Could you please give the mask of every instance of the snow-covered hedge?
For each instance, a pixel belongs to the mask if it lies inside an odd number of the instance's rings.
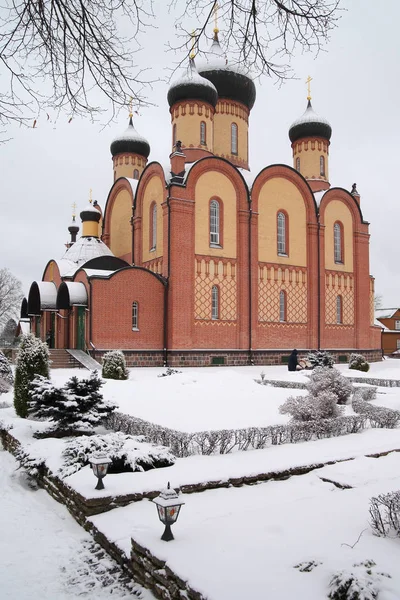
[[[377,393],[377,387],[375,386],[363,386],[361,387],[357,387],[355,391],[355,396],[360,398],[363,400],[368,402],[376,399]]]
[[[334,358],[329,352],[322,350],[312,352],[308,353],[307,357],[307,361],[311,366],[312,368],[319,367],[333,367],[334,362]]]
[[[109,473],[144,471],[173,465],[176,459],[166,447],[145,442],[142,437],[136,437],[119,432],[102,435],[96,435],[88,437],[81,437],[70,440],[62,454],[63,464],[58,473],[60,477],[64,478],[74,473],[90,463],[91,456],[97,452],[105,453],[112,461],[108,469]]]
[[[397,427],[400,421],[400,411],[395,410],[379,406],[372,405],[364,400],[362,398],[357,390],[353,397],[352,405],[355,412],[368,418],[370,422],[371,427],[376,428],[388,428],[392,429]]]
[[[357,370],[365,372],[368,372],[370,368],[369,364],[363,355],[354,353],[350,355],[349,362],[349,369]]]
[[[381,495],[371,498],[369,511],[371,519],[371,525],[375,535],[381,536],[394,535],[400,538],[400,491],[396,491]]]
[[[116,350],[107,352],[103,357],[102,364],[102,377],[106,379],[121,380],[127,380],[129,376],[129,372],[126,367],[125,357],[122,351]]]
[[[347,378],[342,375],[338,369],[329,367],[317,367],[308,375],[310,381],[306,384],[306,388],[311,396],[318,397],[323,392],[331,392],[337,397],[336,402],[339,404],[345,404],[348,402],[353,391],[353,387]]]
[[[115,431],[120,431],[133,435],[143,435],[147,441],[169,447],[175,456],[182,457],[198,454],[208,455],[216,453],[225,454],[234,451],[242,451],[265,448],[271,445],[278,445],[340,436],[359,432],[365,427],[366,419],[363,415],[349,416],[343,416],[339,418],[272,426],[261,428],[254,427],[245,429],[208,431],[187,433],[160,426],[130,415],[115,412],[107,419],[107,427]]]

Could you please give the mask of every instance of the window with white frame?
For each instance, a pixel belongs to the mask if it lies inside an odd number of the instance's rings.
[[[397,349],[400,349],[400,339],[397,339],[396,341],[396,345]]]
[[[217,200],[213,199],[210,203],[210,246],[216,246],[220,245],[220,205]]]
[[[203,120],[200,124],[200,143],[201,145],[205,145],[206,143],[206,124]]]
[[[342,313],[342,296],[338,295],[336,299],[336,320],[337,324],[342,324],[343,320]]]
[[[153,203],[151,210],[151,251],[155,250],[156,249],[157,239],[157,207],[156,203]]]
[[[212,320],[218,320],[219,318],[219,290],[218,286],[214,285],[212,288],[211,299],[212,300],[211,315]]]
[[[236,123],[232,123],[231,126],[231,153],[237,155],[238,153],[238,127]]]
[[[395,328],[396,330],[400,330],[400,320],[395,320]]]
[[[286,215],[282,212],[278,212],[277,217],[277,249],[278,255],[287,255],[287,242],[286,244],[287,236],[287,222]]]
[[[138,302],[136,301],[132,303],[132,330],[138,330]]]
[[[285,322],[286,320],[286,292],[282,290],[281,289],[279,296],[279,318],[280,322]]]
[[[334,259],[335,263],[342,263],[343,261],[342,250],[342,228],[340,224],[341,223],[335,223],[334,226]]]

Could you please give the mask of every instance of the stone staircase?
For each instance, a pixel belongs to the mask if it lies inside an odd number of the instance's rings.
[[[67,369],[76,368],[84,368],[83,365],[64,349],[49,349],[51,363],[50,365],[52,369],[56,369],[63,368]]]

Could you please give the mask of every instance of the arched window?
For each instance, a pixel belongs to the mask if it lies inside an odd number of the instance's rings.
[[[334,259],[335,263],[343,264],[343,234],[342,225],[337,221],[334,225]]]
[[[282,255],[287,256],[288,254],[288,218],[285,213],[281,211],[277,213],[277,249],[278,255]]]
[[[206,145],[206,124],[203,120],[200,124],[200,144],[202,145]]]
[[[132,303],[132,330],[137,330],[138,328],[138,302],[136,301]]]
[[[156,249],[157,239],[157,205],[154,201],[150,207],[150,251],[154,251]]]
[[[336,299],[336,321],[339,325],[340,324],[343,322],[342,313],[342,296],[338,295]]]
[[[325,160],[324,156],[320,156],[320,174],[321,176],[325,176]]]
[[[139,180],[137,179],[139,179],[139,171],[138,169],[134,169],[133,175],[133,179]]]
[[[214,285],[212,288],[211,295],[212,306],[211,307],[211,316],[212,320],[218,320],[219,318],[219,290],[218,286]]]
[[[174,124],[173,127],[173,146],[175,146],[177,140],[176,137],[176,124]]]
[[[210,225],[210,246],[219,246],[221,241],[220,230],[220,204],[217,199],[213,199],[210,203],[210,217],[209,221]]]
[[[231,153],[237,155],[238,153],[238,127],[236,123],[232,123],[231,126]]]
[[[300,172],[300,159],[298,156],[296,159],[296,170]]]
[[[280,291],[279,300],[279,318],[280,322],[285,322],[286,320],[286,292],[282,290]]]

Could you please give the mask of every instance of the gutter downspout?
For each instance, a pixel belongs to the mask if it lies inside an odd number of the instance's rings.
[[[251,365],[254,365],[252,345],[252,254],[251,245],[252,239],[251,234],[252,212],[252,203],[250,197],[249,202],[249,217],[248,240],[248,251],[249,271],[248,275],[249,295],[249,360]]]
[[[90,352],[95,350],[95,346],[92,341],[92,306],[91,308],[92,300],[92,286],[91,281],[92,280],[88,279],[90,293],[89,294],[89,344],[92,349],[88,351],[90,356]]]
[[[318,229],[317,258],[317,267],[318,273],[317,292],[318,296],[317,313],[317,317],[318,321],[317,326],[317,338],[318,350],[320,350],[321,340],[321,284],[320,277],[321,279],[320,268],[320,231],[321,227],[320,222],[320,216],[318,212],[317,222],[318,224]]]
[[[170,264],[171,230],[171,220],[170,197],[170,185],[167,186],[168,192],[166,202],[167,202],[168,214],[168,242],[167,240],[168,254],[167,277],[165,286],[164,291],[164,330],[163,334],[164,340],[164,366],[167,367],[168,365],[168,312],[168,294],[169,288],[170,268]]]

